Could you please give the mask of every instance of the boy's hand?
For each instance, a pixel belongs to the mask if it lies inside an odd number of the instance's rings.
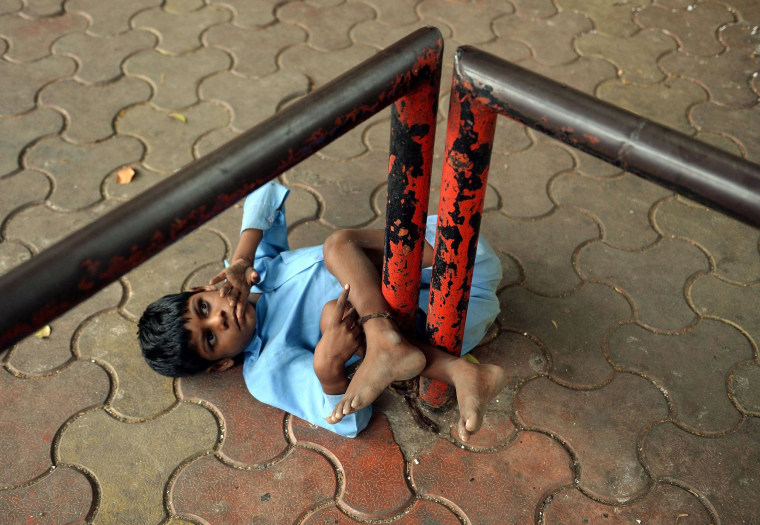
[[[323,334],[315,350],[314,367],[324,391],[329,394],[341,394],[345,392],[348,381],[345,375],[345,362],[353,355],[357,353],[362,354],[364,347],[364,334],[358,318],[358,314],[348,301],[349,288],[346,284],[337,301],[328,302],[322,312],[321,326]]]
[[[224,282],[220,289],[220,297],[228,297],[229,303],[234,310],[236,318],[239,324],[245,310],[245,304],[248,298],[251,286],[257,284],[260,279],[259,275],[249,262],[243,259],[236,259],[229,266],[220,272],[209,281],[211,285]]]

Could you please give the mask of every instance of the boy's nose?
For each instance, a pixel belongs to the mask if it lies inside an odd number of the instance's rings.
[[[227,329],[228,327],[227,319],[226,314],[224,310],[220,309],[217,314],[213,319],[214,324],[217,329]]]

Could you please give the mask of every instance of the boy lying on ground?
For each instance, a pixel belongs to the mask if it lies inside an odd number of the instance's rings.
[[[209,286],[161,298],[147,308],[139,322],[139,341],[149,366],[163,375],[178,377],[205,371],[222,371],[242,360],[244,380],[251,394],[260,401],[345,436],[354,437],[369,423],[371,404],[390,383],[421,375],[455,385],[460,413],[458,432],[464,441],[481,427],[484,407],[506,385],[506,375],[499,366],[471,363],[424,343],[404,337],[394,323],[381,290],[380,271],[384,247],[383,230],[340,230],[329,236],[324,245],[289,251],[284,204],[290,190],[272,181],[252,193],[245,201],[241,238],[230,265],[213,278]],[[468,352],[480,341],[499,312],[499,305],[495,290],[501,278],[501,263],[482,238],[477,251],[462,353]],[[436,217],[428,217],[419,308],[427,309]],[[350,382],[345,368],[361,359],[359,366]],[[222,283],[220,291],[211,285]]]

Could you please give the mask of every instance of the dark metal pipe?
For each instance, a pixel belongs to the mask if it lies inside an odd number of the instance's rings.
[[[224,210],[267,181],[288,169],[418,86],[429,71],[420,65],[434,60],[441,54],[442,38],[437,28],[424,28],[410,35],[206,156],[186,166],[171,177],[49,248],[0,278],[0,346],[2,350],[82,301]]]
[[[760,227],[760,166],[642,117],[471,47],[458,48],[454,71],[472,90],[481,102],[501,114],[509,117],[633,173],[666,187],[756,227]]]

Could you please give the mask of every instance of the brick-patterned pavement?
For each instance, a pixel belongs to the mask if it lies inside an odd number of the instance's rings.
[[[146,304],[161,295],[208,281],[234,249],[242,209],[229,210],[51,324],[50,338],[30,337],[0,355],[0,523],[225,524],[230,523],[655,524],[760,524],[760,263],[759,232],[504,119],[499,118],[482,233],[499,250],[504,270],[498,326],[475,356],[507,367],[511,382],[489,408],[485,427],[466,447],[448,432],[456,410],[435,416],[444,428],[439,435],[418,428],[395,392],[382,395],[370,427],[356,440],[346,440],[251,399],[238,370],[174,381],[157,376],[143,362],[135,339],[136,321]],[[755,162],[760,162],[760,4],[755,0],[159,0],[0,0],[0,272],[5,272],[315,88],[422,25],[438,26],[446,46],[434,177],[440,169],[453,50],[471,44]],[[387,110],[281,177],[293,190],[289,206],[292,245],[320,242],[336,228],[382,225],[390,117]],[[126,165],[138,172],[131,184],[116,184],[115,173]]]

